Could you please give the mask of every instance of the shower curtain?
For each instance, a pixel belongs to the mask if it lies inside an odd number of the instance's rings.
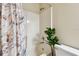
[[[0,14],[1,12],[0,23],[0,55],[7,56],[16,56],[16,55],[18,56],[22,56],[26,55],[26,32],[25,28],[26,30],[25,24],[26,26],[26,23],[23,12],[22,5],[21,3],[2,3],[1,6],[1,10]]]

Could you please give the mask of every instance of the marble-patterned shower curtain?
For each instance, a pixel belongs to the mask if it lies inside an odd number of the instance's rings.
[[[25,55],[26,51],[26,34],[25,30],[26,32],[25,28],[27,28],[25,26],[26,22],[24,18],[22,6],[22,4],[16,3],[2,3],[2,9],[1,13],[0,26],[1,24],[0,29],[0,34],[1,32],[0,36],[1,34],[0,43],[1,41],[0,46],[0,54],[2,54],[4,56],[17,56],[15,55],[19,56],[21,55],[21,56]]]

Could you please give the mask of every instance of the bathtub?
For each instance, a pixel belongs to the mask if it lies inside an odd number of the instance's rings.
[[[59,45],[56,45],[56,50],[55,48],[56,54],[56,56],[79,56],[79,50],[68,46],[63,44]]]
[[[56,56],[79,56],[79,50],[65,45],[63,44],[59,45],[57,45],[55,46]],[[51,56],[49,54],[51,53],[48,54],[44,53],[39,56]]]

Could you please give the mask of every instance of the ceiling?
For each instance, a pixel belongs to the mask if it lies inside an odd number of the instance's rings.
[[[54,4],[46,3],[23,3],[23,9],[29,11],[37,13],[40,13],[41,10],[44,10],[48,8]]]

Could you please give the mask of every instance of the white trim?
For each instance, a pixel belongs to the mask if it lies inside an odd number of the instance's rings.
[[[52,24],[53,17],[53,13],[52,15],[53,11],[53,7],[51,7],[51,28],[52,30],[53,22]]]
[[[63,44],[59,45],[56,45],[56,48],[64,49],[63,50],[76,55],[79,56],[79,50],[71,47],[67,46]]]

